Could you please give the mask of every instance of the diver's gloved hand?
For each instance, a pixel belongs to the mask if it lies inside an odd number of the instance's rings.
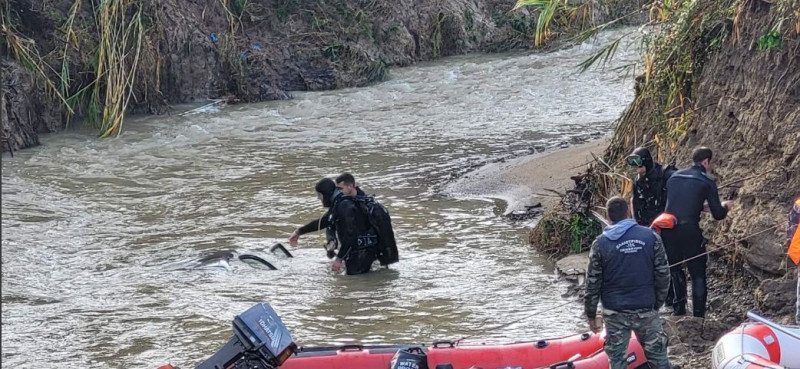
[[[329,250],[331,249],[327,250],[327,256],[329,259],[333,259],[336,255],[336,254],[335,250]]]

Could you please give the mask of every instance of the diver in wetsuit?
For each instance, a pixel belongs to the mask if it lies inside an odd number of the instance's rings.
[[[706,174],[711,170],[712,150],[705,147],[698,147],[692,154],[694,166],[675,172],[667,182],[667,201],[665,213],[676,218],[674,228],[663,228],[661,233],[670,264],[676,264],[705,252],[705,241],[699,224],[701,211],[709,211],[715,220],[723,220],[733,204],[729,201],[721,202],[719,197],[717,183]],[[707,256],[704,255],[686,262],[692,281],[692,291],[693,313],[694,317],[704,317],[706,308],[707,290],[706,270]],[[671,270],[671,284],[667,298],[667,303],[672,302],[673,315],[685,315],[687,292],[686,277],[681,265],[675,265]]]
[[[377,260],[378,252],[378,235],[366,213],[361,207],[357,200],[357,196],[364,196],[363,192],[356,186],[354,177],[349,173],[343,173],[335,179],[336,189],[332,197],[332,203],[329,229],[333,229],[339,248],[332,266],[332,270],[339,271],[344,263],[348,275],[361,274],[370,271],[373,262]]]
[[[328,209],[324,215],[295,230],[289,238],[290,245],[297,246],[299,238],[301,235],[321,230],[322,229],[327,229],[329,225],[330,205],[331,207],[330,196],[325,197],[325,194],[331,194],[336,188],[335,182],[329,178],[323,178],[315,184],[315,189],[318,199],[320,199],[324,208]],[[330,243],[332,237],[328,234],[328,243]],[[328,245],[326,248],[330,253],[332,249],[328,249]]]
[[[639,147],[630,155],[626,159],[627,164],[635,169],[638,176],[634,184],[634,190],[632,202],[634,218],[639,225],[648,226],[664,211],[667,199],[666,183],[669,178],[675,171],[672,166],[665,168],[659,163],[654,160],[649,150],[643,147]]]
[[[289,238],[290,245],[297,246],[300,236],[309,233],[325,229],[326,231],[326,243],[325,247],[328,257],[332,259],[335,258],[337,246],[335,234],[331,231],[329,222],[331,213],[330,211],[331,203],[330,196],[326,197],[325,194],[332,194],[340,185],[328,178],[323,178],[314,186],[318,197],[322,202],[323,207],[328,209],[324,215],[317,219],[312,220],[307,224],[296,229]],[[365,194],[359,187],[354,185],[352,189],[356,192],[352,195],[364,196]]]

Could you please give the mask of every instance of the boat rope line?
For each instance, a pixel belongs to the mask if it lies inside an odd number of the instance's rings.
[[[527,319],[537,316],[541,314],[561,308],[573,303],[577,302],[583,297],[580,297],[576,299],[571,299],[565,302],[536,312],[522,317],[514,320],[510,322],[499,325],[491,328],[491,330],[498,330],[512,325],[520,322]],[[490,329],[481,329],[470,335],[464,336],[455,341],[453,341],[453,345],[458,345],[462,341],[466,339],[474,337]]]
[[[730,246],[734,246],[737,242],[751,238],[755,236],[778,228],[778,225],[771,227],[767,228],[758,232],[753,233],[730,243],[706,251],[700,254],[694,256],[675,263],[668,267],[672,268],[681,264],[689,261],[709,254]]]

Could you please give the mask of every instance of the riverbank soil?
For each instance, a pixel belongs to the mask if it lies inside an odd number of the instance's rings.
[[[676,162],[681,169],[690,165],[691,151],[703,144],[714,151],[714,174],[723,200],[734,200],[733,208],[724,221],[704,220],[701,225],[711,248],[721,248],[710,256],[708,313],[705,319],[668,317],[671,335],[670,348],[674,362],[684,368],[710,367],[710,349],[719,337],[742,322],[748,310],[759,310],[766,316],[783,323],[792,323],[796,284],[792,266],[787,266],[786,249],[787,216],[794,198],[800,195],[800,13],[800,1],[748,1],[726,0],[710,2],[686,2],[673,11],[682,16],[666,22],[666,33],[656,40],[647,57],[654,65],[647,75],[639,76],[636,99],[617,124],[614,137],[601,163],[596,163],[590,173],[592,205],[601,207],[606,198],[619,194],[630,196],[630,182],[621,178],[630,176],[623,159],[637,146],[648,145],[662,163]],[[532,243],[547,247],[547,238],[565,230],[538,230],[532,231]],[[558,214],[544,215],[558,218]]]
[[[365,85],[387,79],[389,67],[410,65],[420,61],[478,51],[491,52],[532,48],[537,13],[526,8],[512,12],[515,0],[411,0],[389,1],[350,0],[320,1],[281,0],[255,1],[227,0],[122,0],[125,17],[103,23],[103,6],[80,0],[33,1],[29,0],[11,0],[2,11],[2,92],[6,113],[1,116],[5,144],[1,150],[14,150],[38,144],[38,132],[52,132],[65,128],[69,120],[65,102],[73,107],[72,121],[92,120],[98,128],[105,124],[96,114],[104,108],[104,87],[95,92],[93,84],[107,82],[98,77],[97,47],[116,30],[132,29],[126,51],[128,58],[123,60],[125,77],[131,80],[128,101],[129,112],[166,113],[170,104],[209,99],[248,102],[291,98],[291,91],[313,91]],[[591,23],[605,22],[641,8],[640,0],[618,0],[609,2],[589,2]],[[570,27],[554,22],[553,45]],[[638,22],[641,17],[628,17],[625,21]]]

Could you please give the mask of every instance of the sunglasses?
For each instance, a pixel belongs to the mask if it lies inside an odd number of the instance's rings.
[[[634,154],[629,156],[626,159],[626,163],[630,166],[635,167],[639,167],[643,166],[643,160],[641,156]]]

